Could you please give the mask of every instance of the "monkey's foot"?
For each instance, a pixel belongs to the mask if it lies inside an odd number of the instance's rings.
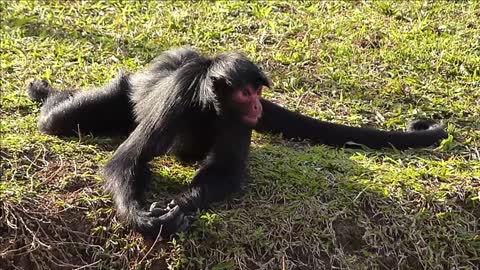
[[[29,83],[27,90],[27,94],[30,98],[32,100],[38,102],[44,102],[47,98],[49,94],[53,91],[53,89],[46,80],[34,80]]]

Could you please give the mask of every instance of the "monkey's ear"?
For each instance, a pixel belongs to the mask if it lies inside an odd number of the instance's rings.
[[[271,88],[271,82],[269,78],[265,77],[266,78],[262,81],[263,85],[269,88]]]
[[[271,88],[271,82],[269,78],[262,72],[261,71],[261,75],[260,79],[261,85],[265,86],[269,88]]]

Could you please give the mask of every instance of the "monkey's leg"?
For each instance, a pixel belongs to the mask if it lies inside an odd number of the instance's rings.
[[[86,134],[126,134],[134,128],[134,119],[128,93],[130,88],[128,81],[128,76],[121,74],[108,84],[100,88],[89,91],[59,91],[54,89],[44,81],[36,81],[29,84],[28,95],[35,101],[43,102],[38,123],[38,128],[44,133],[56,135],[75,135],[79,133]]]

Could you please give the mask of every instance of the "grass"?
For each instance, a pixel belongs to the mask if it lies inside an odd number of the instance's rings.
[[[480,269],[480,5],[479,1],[381,2],[224,2],[164,2],[158,1],[124,2],[1,1],[1,95],[0,268],[19,269],[223,269]],[[270,75],[274,84],[264,95],[289,108],[320,119],[353,125],[367,125],[385,129],[403,129],[409,120],[425,117],[444,120],[451,136],[436,148],[402,151],[347,150],[285,141],[280,138],[255,134],[251,154],[248,188],[244,195],[200,212],[191,230],[152,247],[116,220],[110,197],[102,192],[99,171],[121,140],[86,136],[79,138],[57,138],[39,133],[35,124],[40,109],[24,95],[27,82],[33,78],[45,78],[57,87],[89,87],[102,84],[113,77],[121,68],[131,71],[140,69],[164,49],[187,45],[209,54],[239,50],[261,65]],[[159,157],[151,164],[155,173],[152,196],[166,202],[188,182],[196,167],[184,167],[171,157]]]

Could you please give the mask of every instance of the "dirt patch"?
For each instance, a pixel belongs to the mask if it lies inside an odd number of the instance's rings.
[[[333,228],[335,232],[335,236],[337,240],[339,245],[343,247],[344,251],[348,253],[352,254],[366,246],[366,244],[363,239],[363,235],[365,234],[365,229],[357,225],[356,221],[349,219],[336,219],[333,223]]]
[[[95,243],[97,239],[89,233],[93,224],[87,220],[85,213],[78,209],[59,207],[53,203],[37,197],[24,200],[19,203],[4,202],[1,204],[0,233],[2,240],[0,244],[1,254],[1,264],[7,269],[14,269],[19,267],[25,269],[60,269],[80,267],[95,262],[95,257],[103,253],[103,248]]]

